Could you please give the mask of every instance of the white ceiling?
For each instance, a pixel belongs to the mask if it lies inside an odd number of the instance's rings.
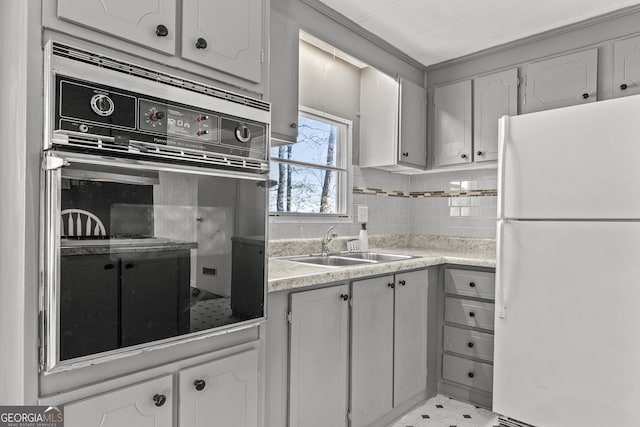
[[[320,1],[427,66],[512,41],[633,5],[640,4],[640,0],[322,0]]]

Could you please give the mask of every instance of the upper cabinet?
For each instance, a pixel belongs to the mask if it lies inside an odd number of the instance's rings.
[[[473,79],[473,125],[473,154],[475,162],[491,161],[498,158],[498,119],[505,115],[517,115],[518,85],[517,69],[511,69]]]
[[[618,97],[632,95],[640,93],[640,36],[626,39],[614,43],[613,74],[613,96]]]
[[[58,0],[43,2],[43,26],[74,35],[87,40],[160,62],[170,66],[184,69],[240,87],[245,87],[253,91],[260,91],[264,73],[265,28],[267,15],[266,0],[237,0],[232,2],[220,0],[142,0],[136,1],[114,0]],[[159,55],[141,50],[138,46],[170,56]],[[107,36],[89,32],[85,29],[99,32]],[[128,45],[120,40],[132,43],[137,46]]]
[[[272,146],[274,142],[295,143],[297,139],[298,101],[298,95],[299,25],[275,10],[271,10],[270,41],[270,68],[269,77],[270,99],[272,105],[271,128]]]
[[[245,79],[249,81],[259,83],[261,75],[261,66],[263,59],[263,0],[236,0],[231,2],[224,0],[182,0],[182,57],[195,62]]]
[[[434,88],[435,143],[434,148],[434,166],[440,166],[467,163],[472,161],[472,92],[471,79],[460,82]]]
[[[400,171],[412,168],[426,168],[426,90],[421,86],[402,78],[397,80],[371,67],[367,67],[361,70],[360,105],[360,167],[373,167],[393,171]]]
[[[103,0],[57,0],[57,17],[61,19],[129,41],[153,49],[169,54],[175,54],[176,28],[176,0],[147,0],[141,1]]]
[[[597,74],[598,50],[595,48],[555,57],[540,61],[529,63],[526,68],[525,89],[525,97],[523,103],[523,112],[526,113],[597,101]]]

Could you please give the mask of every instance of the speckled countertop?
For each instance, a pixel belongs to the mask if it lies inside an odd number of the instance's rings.
[[[198,246],[196,242],[179,241],[171,239],[154,237],[155,238],[127,239],[107,239],[85,240],[61,239],[60,246],[60,251],[61,255],[76,255],[99,254],[124,253],[141,252],[154,252],[172,250],[181,250],[195,248]]]
[[[495,241],[491,239],[478,239],[456,238],[437,236],[395,235],[391,236],[372,236],[370,240],[369,251],[392,254],[412,255],[414,258],[398,261],[340,267],[333,267],[301,263],[287,260],[289,256],[320,252],[313,245],[315,239],[291,240],[270,242],[269,274],[268,289],[271,292],[293,289],[325,283],[347,280],[382,274],[391,274],[399,271],[445,264],[454,264],[470,266],[495,268]],[[342,242],[336,241],[329,250],[341,250],[346,239]]]

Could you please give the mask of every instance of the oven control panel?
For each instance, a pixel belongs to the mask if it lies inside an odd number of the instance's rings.
[[[146,146],[165,146],[206,153],[214,152],[258,159],[266,159],[266,125],[211,111],[127,90],[80,80],[57,74],[56,81],[54,131],[68,131],[92,136],[112,138],[114,144],[132,146],[138,141]]]

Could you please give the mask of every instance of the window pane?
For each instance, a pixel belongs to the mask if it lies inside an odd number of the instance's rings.
[[[324,213],[334,214],[339,213],[338,187],[346,178],[346,173],[341,171],[327,170],[319,168],[301,166],[277,162],[273,162],[269,177],[277,183],[270,190],[270,212]]]
[[[304,116],[300,115],[298,125],[298,137],[296,143],[281,147],[276,147],[271,149],[271,158],[291,159],[302,162],[320,165],[328,165],[335,166],[340,164],[337,161],[338,154],[339,134],[338,127],[332,124],[317,120]]]

